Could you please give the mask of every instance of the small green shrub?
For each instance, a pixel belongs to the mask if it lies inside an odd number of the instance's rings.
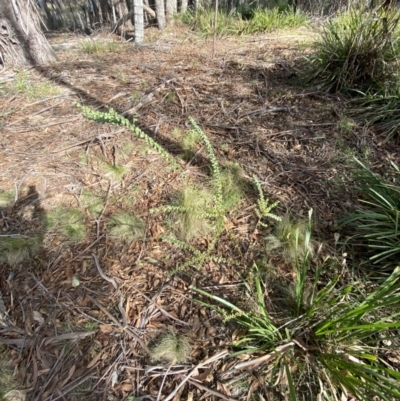
[[[73,242],[79,242],[84,238],[86,234],[85,217],[83,213],[78,209],[70,208],[61,206],[56,208],[49,212],[47,216],[48,224],[48,229],[55,231],[59,233],[69,240]]]
[[[365,92],[392,86],[397,81],[400,31],[397,27],[400,16],[400,11],[395,11],[388,13],[378,13],[371,11],[367,11],[362,7],[353,7],[349,12],[345,12],[330,20],[324,26],[320,38],[314,45],[315,53],[307,58],[307,73],[310,81],[323,90],[349,93],[354,95],[360,91]]]
[[[145,234],[145,224],[141,218],[135,215],[124,212],[122,212],[112,216],[111,216],[107,223],[107,225],[110,235],[113,237],[132,242],[133,241],[143,239]]]

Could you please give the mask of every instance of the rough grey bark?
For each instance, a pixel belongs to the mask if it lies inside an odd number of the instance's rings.
[[[182,13],[186,13],[188,8],[188,0],[181,0],[180,12]]]
[[[166,0],[166,7],[165,11],[166,17],[166,22],[168,23],[172,20],[173,16],[176,12],[177,8],[177,0]]]
[[[129,13],[122,17],[116,24],[112,26],[111,31],[111,33],[115,33],[122,25],[126,23],[129,19],[134,18],[134,9],[132,9]],[[156,14],[151,8],[144,5],[143,6],[143,10],[153,18],[156,18]]]
[[[139,43],[143,42],[144,38],[144,25],[143,4],[143,0],[133,0],[134,22],[135,33],[135,37],[134,39],[135,43]]]
[[[31,64],[47,64],[56,60],[55,53],[40,29],[38,17],[34,9],[35,6],[31,0],[20,0],[6,1],[0,0],[0,63],[7,67],[19,67]]]
[[[165,15],[165,11],[164,0],[155,0],[155,5],[156,15],[158,27],[161,31],[162,30],[164,29],[166,24]]]

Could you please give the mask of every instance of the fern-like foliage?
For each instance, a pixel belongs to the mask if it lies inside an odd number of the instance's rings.
[[[258,209],[256,209],[256,213],[259,220],[260,225],[265,227],[268,225],[262,221],[262,219],[269,218],[277,221],[281,221],[281,217],[276,215],[270,212],[279,204],[279,200],[269,205],[269,199],[265,199],[260,183],[256,177],[257,176],[253,176],[253,180],[258,192],[259,196],[257,202]]]
[[[166,150],[153,139],[137,126],[121,115],[118,112],[111,108],[106,112],[99,111],[83,105],[77,102],[77,107],[81,109],[84,117],[90,120],[100,123],[105,123],[117,125],[126,127],[130,130],[139,138],[144,140],[149,146],[155,150],[172,166],[177,169],[181,169],[180,165],[176,161]]]

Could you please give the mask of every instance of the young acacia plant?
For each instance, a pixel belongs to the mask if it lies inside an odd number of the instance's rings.
[[[110,217],[107,223],[109,234],[113,237],[123,240],[131,242],[137,240],[143,239],[145,234],[145,224],[143,220],[138,216],[125,212],[121,212],[117,214]]]

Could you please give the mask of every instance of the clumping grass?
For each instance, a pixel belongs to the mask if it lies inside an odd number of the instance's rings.
[[[104,201],[103,197],[97,195],[87,190],[84,190],[81,195],[80,198],[82,205],[90,214],[92,216],[96,218],[100,215],[104,208],[104,204],[105,200]]]
[[[12,266],[15,266],[31,258],[38,253],[41,248],[43,239],[40,234],[36,234],[31,236],[14,235],[4,236],[0,236],[0,263],[5,262]]]
[[[233,35],[249,34],[266,33],[281,29],[292,29],[307,25],[308,19],[303,13],[299,12],[296,13],[291,10],[282,10],[278,8],[271,9],[267,8],[259,8],[246,12],[242,10],[234,10],[229,13],[223,10],[218,11],[218,17],[216,31],[218,37]],[[196,12],[189,12],[180,16],[182,22],[190,26],[193,30],[197,31],[206,37],[213,37],[215,12],[214,10],[205,8]]]
[[[400,11],[393,11],[389,13],[377,13],[373,11],[366,11],[364,7],[353,7],[350,11],[341,13],[324,24],[320,38],[314,44],[314,54],[307,58],[307,76],[312,83],[323,90],[348,93],[354,95],[360,91],[366,92],[388,88],[398,81],[398,59],[400,48],[400,31],[397,27],[400,16]]]
[[[11,391],[16,388],[17,384],[15,379],[13,375],[13,370],[11,366],[10,362],[6,356],[6,353],[2,349],[2,345],[0,345],[0,401],[7,400],[6,395]]]
[[[169,333],[164,335],[160,340],[154,347],[150,349],[151,359],[152,362],[163,361],[167,362],[170,365],[180,364],[189,362],[190,357],[192,348],[188,338],[184,336],[173,333]]]
[[[6,207],[10,205],[14,202],[14,193],[10,191],[8,191],[0,190],[0,207]]]
[[[312,266],[312,279],[308,279],[311,267],[310,254],[306,251],[295,263],[296,273],[291,291],[275,295],[260,271],[256,268],[245,283],[246,299],[252,301],[249,307],[238,306],[242,301],[236,303],[200,289],[194,290],[210,301],[197,301],[219,312],[224,319],[242,328],[242,333],[232,345],[232,357],[241,356],[233,368],[238,372],[257,372],[257,381],[265,381],[264,394],[268,399],[277,393],[286,394],[290,401],[324,399],[331,400],[348,399],[351,395],[361,401],[369,401],[375,397],[385,400],[399,399],[400,393],[398,382],[400,375],[390,364],[385,355],[398,349],[398,334],[400,327],[397,306],[399,301],[400,279],[400,269],[396,269],[394,273],[380,285],[364,286],[357,282],[342,286],[338,276],[321,283],[321,274],[326,268],[323,262]],[[362,288],[369,288],[368,293]],[[239,376],[242,381],[244,373]]]
[[[279,8],[267,9],[257,8],[252,14],[252,16],[244,30],[244,34],[249,34],[266,33],[278,30],[287,29],[295,29],[308,24],[308,19],[306,15],[300,12],[295,12],[291,9],[287,10],[280,10]]]
[[[60,206],[56,208],[49,212],[47,216],[48,222],[48,229],[51,231],[55,231],[61,234],[69,240],[73,242],[78,242],[82,240],[86,235],[85,217],[81,210],[73,208],[65,207]]]
[[[114,52],[117,48],[117,44],[113,42],[107,42],[96,40],[83,40],[80,45],[81,51],[87,54],[99,54],[109,52]]]
[[[125,166],[121,165],[117,165],[110,163],[105,163],[103,167],[105,172],[105,176],[112,179],[116,181],[121,181],[123,177],[126,173],[128,170]]]
[[[37,83],[33,83],[31,78],[29,72],[25,70],[20,70],[16,75],[14,80],[11,84],[11,91],[15,93],[22,94],[26,95],[29,98],[35,99],[53,95],[59,93],[59,89],[55,86],[48,82]]]
[[[208,38],[213,36],[214,28],[215,11],[208,9],[202,9],[197,11],[197,13],[190,11],[180,16],[181,20],[184,24],[189,25],[191,29],[200,33],[204,37]],[[219,10],[216,31],[217,36],[220,37],[232,35],[240,35],[244,30],[246,23],[236,12],[228,13]]]
[[[354,226],[355,233],[350,242],[367,245],[369,250],[370,259],[374,264],[379,264],[383,263],[392,268],[398,265],[398,256],[400,253],[400,170],[398,166],[392,162],[390,162],[391,169],[388,169],[387,177],[383,177],[374,173],[362,163],[356,159],[357,163],[361,166],[362,170],[357,175],[357,185],[361,198],[361,205],[357,210],[341,221],[341,226]]]
[[[107,223],[108,231],[111,236],[122,240],[129,241],[133,241],[143,239],[145,234],[145,224],[143,220],[138,216],[124,212],[119,213],[110,217]]]
[[[310,230],[310,225],[305,221],[293,221],[289,215],[286,215],[277,222],[272,233],[266,237],[266,246],[267,252],[271,252],[272,250],[276,250],[280,252],[286,261],[291,262],[295,261],[297,257],[303,257],[307,252],[313,255],[314,248],[311,241],[309,240]]]
[[[233,162],[226,165],[221,171],[220,179],[222,184],[222,209],[228,212],[232,211],[238,204],[243,197],[246,184],[244,177],[244,173],[242,167],[237,163]]]
[[[192,185],[186,185],[179,193],[176,200],[170,208],[177,227],[177,237],[183,240],[188,241],[201,236],[206,236],[213,232],[215,228],[206,212],[212,208],[212,193],[205,188],[198,188]]]
[[[350,114],[355,117],[366,123],[370,126],[374,126],[378,133],[386,138],[387,141],[400,134],[400,86],[382,94],[366,94],[351,101],[352,102],[348,105],[353,108],[349,110]]]
[[[181,145],[184,152],[182,156],[184,160],[188,161],[195,157],[196,151],[198,147],[202,140],[201,136],[198,134],[196,130],[189,130],[183,137],[180,142],[181,142]],[[177,136],[178,138],[178,136],[175,132],[175,136]]]

